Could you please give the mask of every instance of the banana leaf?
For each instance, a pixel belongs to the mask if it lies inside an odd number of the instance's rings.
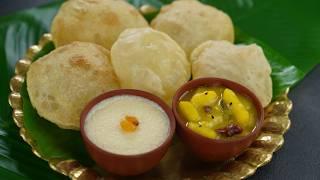
[[[300,80],[316,65],[320,63],[320,25],[317,18],[320,14],[317,8],[320,4],[319,0],[307,0],[303,2],[286,0],[279,1],[275,0],[264,1],[260,0],[203,0],[203,2],[217,7],[230,14],[236,26],[236,37],[237,43],[256,43],[263,47],[265,53],[273,69],[272,77],[274,85],[274,96],[281,94],[285,88],[290,87]],[[66,178],[51,170],[46,162],[33,155],[29,146],[20,138],[18,129],[14,124],[11,115],[11,109],[7,101],[9,93],[9,81],[14,72],[14,67],[17,60],[23,57],[28,47],[37,42],[43,33],[49,32],[51,21],[63,1],[55,1],[47,5],[24,11],[4,17],[0,17],[0,140],[0,176],[4,179],[61,179]],[[91,165],[92,161],[88,157],[85,152],[78,132],[62,130],[39,117],[31,105],[24,85],[22,91],[24,103],[25,124],[37,141],[41,153],[49,158],[76,158],[86,165]],[[149,4],[159,8],[172,0],[130,0],[128,1],[138,7],[144,4]],[[53,45],[49,45],[39,56],[46,54],[53,49]],[[151,14],[146,17],[149,21],[157,14]],[[66,145],[70,139],[74,139],[72,144]],[[61,136],[65,138],[55,138]]]

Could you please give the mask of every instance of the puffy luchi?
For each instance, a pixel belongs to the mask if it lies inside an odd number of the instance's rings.
[[[212,6],[205,5],[195,0],[181,0],[175,1],[173,3],[166,6],[162,7],[160,12],[157,16],[152,22],[151,25],[153,28],[166,33],[178,43],[185,51],[189,55],[195,47],[208,40],[226,40],[232,42],[234,41],[234,29],[233,24],[231,19],[228,15]]]
[[[130,4],[123,0],[69,0],[64,2],[54,19],[52,23],[51,32],[53,36],[53,41],[57,47],[76,41],[92,42],[100,45],[108,49],[110,49],[112,45],[116,40],[121,32],[127,28],[140,27],[148,27],[148,23],[138,11]]]
[[[189,80],[190,76],[190,64],[184,52],[174,40],[164,33],[148,28],[137,28],[135,29],[128,29],[123,32],[113,46],[111,50],[111,59],[115,72],[119,79],[122,88],[129,88],[138,89],[150,92],[162,98],[169,104],[171,104],[171,100],[176,90],[183,84]]]
[[[32,105],[37,111],[39,115],[63,128],[70,129],[79,129],[80,125],[80,114],[85,105],[93,98],[106,91],[119,88],[118,81],[114,73],[109,57],[109,51],[98,45],[90,43],[80,42],[75,42],[66,46],[62,46],[56,49],[32,63],[27,74],[27,88]]]
[[[204,77],[218,77],[236,82],[245,86],[253,92],[258,98],[264,107],[268,105],[272,98],[272,91],[271,68],[261,48],[257,44],[245,45],[235,45],[225,41],[207,41],[196,48],[191,54],[192,72],[193,79]]]

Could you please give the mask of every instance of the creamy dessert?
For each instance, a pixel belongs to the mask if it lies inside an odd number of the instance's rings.
[[[116,154],[125,155],[133,155],[145,153],[153,150],[160,146],[165,141],[169,134],[170,125],[169,118],[163,109],[156,103],[148,99],[139,96],[131,95],[118,95],[106,99],[97,104],[91,109],[86,118],[84,126],[84,130],[90,141],[103,150]]]

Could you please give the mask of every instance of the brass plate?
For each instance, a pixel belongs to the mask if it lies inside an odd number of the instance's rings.
[[[253,175],[258,168],[270,162],[273,154],[276,151],[283,145],[284,141],[283,135],[290,127],[290,120],[288,116],[292,108],[292,102],[287,96],[289,89],[285,93],[270,104],[265,109],[265,122],[260,135],[253,144],[238,157],[227,162],[215,163],[202,163],[195,159],[185,149],[181,142],[176,137],[168,152],[159,165],[151,171],[135,178],[140,179],[197,179],[201,178],[208,179],[243,179]],[[83,166],[76,159],[44,159],[34,146],[34,140],[30,138],[27,131],[24,127],[23,117],[22,100],[20,92],[21,86],[25,79],[25,75],[33,57],[42,49],[44,45],[52,40],[51,34],[44,34],[38,45],[31,46],[27,52],[25,58],[18,61],[15,70],[15,76],[11,78],[10,85],[11,93],[9,97],[9,103],[13,109],[13,120],[20,129],[20,135],[31,147],[34,154],[42,159],[48,161],[50,167],[54,170],[75,180],[92,179],[96,179],[101,176],[94,170],[88,167]],[[118,177],[109,177],[113,179]]]

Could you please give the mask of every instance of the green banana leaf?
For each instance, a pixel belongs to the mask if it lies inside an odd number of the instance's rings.
[[[284,0],[280,1],[274,0],[265,1],[259,0],[203,0],[203,2],[217,7],[230,14],[237,28],[236,33],[237,43],[256,43],[263,47],[265,53],[273,69],[272,77],[274,85],[273,92],[275,96],[281,93],[284,89],[293,85],[304,77],[320,60],[320,24],[317,19],[320,13],[317,9],[320,5],[317,0],[306,0],[302,5],[300,1]],[[58,179],[66,178],[51,170],[46,162],[33,155],[29,147],[19,136],[18,128],[14,124],[11,115],[11,109],[8,104],[7,99],[9,92],[9,81],[14,72],[14,67],[17,60],[23,57],[28,47],[38,41],[42,34],[49,31],[51,20],[63,1],[55,1],[50,4],[4,17],[0,17],[0,140],[0,177],[7,179]],[[25,121],[25,127],[32,130],[32,137],[36,138],[41,154],[48,158],[76,158],[86,165],[91,165],[92,161],[87,156],[78,132],[58,129],[55,125],[41,119],[31,105],[24,85],[22,91],[24,105]],[[159,8],[164,4],[171,2],[171,0],[130,0],[128,1],[138,7],[144,4],[149,4]],[[54,48],[50,44],[39,56],[47,53]],[[156,14],[150,14],[146,17],[149,21]]]

